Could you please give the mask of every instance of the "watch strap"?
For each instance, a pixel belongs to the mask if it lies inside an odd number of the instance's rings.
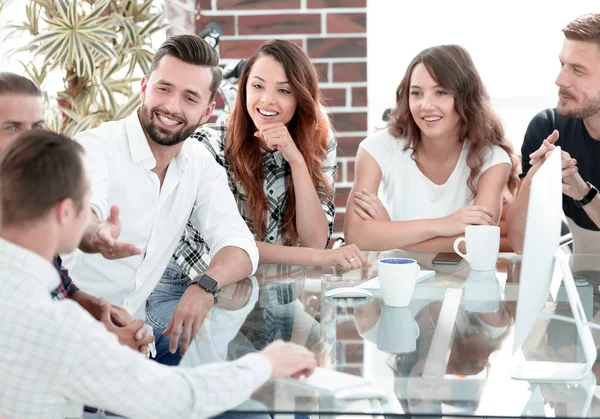
[[[588,182],[586,182],[590,189],[586,195],[580,200],[575,200],[575,204],[580,207],[582,207],[586,205],[592,201],[598,193],[599,192],[597,188],[595,186]]]

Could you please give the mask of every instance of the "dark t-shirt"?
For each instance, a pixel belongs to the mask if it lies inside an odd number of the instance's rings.
[[[577,160],[577,166],[582,179],[598,187],[600,183],[600,140],[593,139],[588,132],[582,120],[568,118],[558,115],[555,109],[547,109],[534,116],[527,129],[521,151],[522,159],[523,177],[531,167],[529,163],[529,155],[540,148],[542,143],[555,129],[559,131],[559,138],[555,144],[559,146]],[[563,210],[566,216],[570,218],[580,227],[596,231],[600,230],[588,216],[584,209],[577,206],[569,196],[563,194]]]

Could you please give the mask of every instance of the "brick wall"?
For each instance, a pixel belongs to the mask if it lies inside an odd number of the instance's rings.
[[[178,28],[191,29],[192,21],[195,21],[195,33],[200,32],[209,21],[216,21],[223,28],[223,36],[219,47],[221,59],[225,63],[248,57],[265,41],[275,38],[292,40],[302,46],[314,62],[320,75],[321,89],[337,135],[338,143],[338,173],[335,202],[337,209],[334,232],[342,233],[346,201],[354,176],[354,160],[358,143],[367,135],[366,12],[366,0],[171,0],[166,3],[169,20]]]

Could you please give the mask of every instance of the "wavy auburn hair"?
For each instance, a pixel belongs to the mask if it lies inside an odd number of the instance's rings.
[[[299,46],[287,40],[271,40],[262,45],[248,60],[241,73],[238,83],[238,95],[229,119],[225,147],[225,154],[237,183],[243,189],[248,210],[251,215],[251,226],[258,240],[262,240],[266,230],[266,213],[268,206],[267,198],[263,188],[264,174],[259,143],[254,136],[256,129],[252,120],[246,109],[247,92],[246,91],[248,79],[253,66],[258,59],[269,55],[283,66],[291,90],[297,101],[297,108],[287,128],[298,149],[304,158],[312,181],[317,191],[326,191],[318,197],[323,201],[332,195],[333,191],[322,172],[322,164],[327,152],[330,125],[327,117],[322,108],[321,96],[318,84],[318,75],[308,56]],[[298,233],[296,227],[296,206],[293,181],[290,176],[287,188],[287,204],[282,223],[282,233],[284,244],[291,245],[298,245]]]
[[[467,156],[467,165],[471,170],[467,183],[473,199],[477,193],[476,178],[483,164],[483,156],[487,146],[498,145],[508,153],[512,162],[512,169],[506,184],[510,197],[514,196],[518,183],[517,171],[519,162],[511,144],[505,137],[503,128],[499,118],[491,107],[489,96],[470,55],[465,48],[457,45],[442,45],[428,48],[420,52],[409,65],[396,91],[396,104],[390,115],[388,126],[389,132],[397,138],[405,138],[409,141],[404,149],[413,148],[413,158],[418,155],[418,151],[421,141],[421,133],[410,111],[409,103],[410,83],[413,70],[419,64],[423,64],[433,79],[442,87],[450,92],[455,98],[455,108],[460,120],[459,139],[461,143],[468,138],[471,143]]]

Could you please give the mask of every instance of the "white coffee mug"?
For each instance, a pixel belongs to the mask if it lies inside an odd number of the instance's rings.
[[[378,276],[380,284],[381,294],[385,305],[397,307],[404,307],[409,305],[413,294],[415,285],[419,276],[420,268],[415,259],[401,258],[385,258],[378,261]]]
[[[472,270],[481,271],[487,271],[494,270],[499,253],[500,241],[500,228],[496,226],[467,226],[465,230],[465,237],[460,237],[455,240],[454,245],[454,251],[469,263]],[[459,244],[464,241],[465,242],[467,254],[463,254],[459,249]]]
[[[383,305],[381,315],[379,321],[377,337],[377,348],[382,351],[390,353],[408,353],[416,350],[416,342],[420,332],[419,327],[411,312],[410,308],[406,307],[393,307]]]

